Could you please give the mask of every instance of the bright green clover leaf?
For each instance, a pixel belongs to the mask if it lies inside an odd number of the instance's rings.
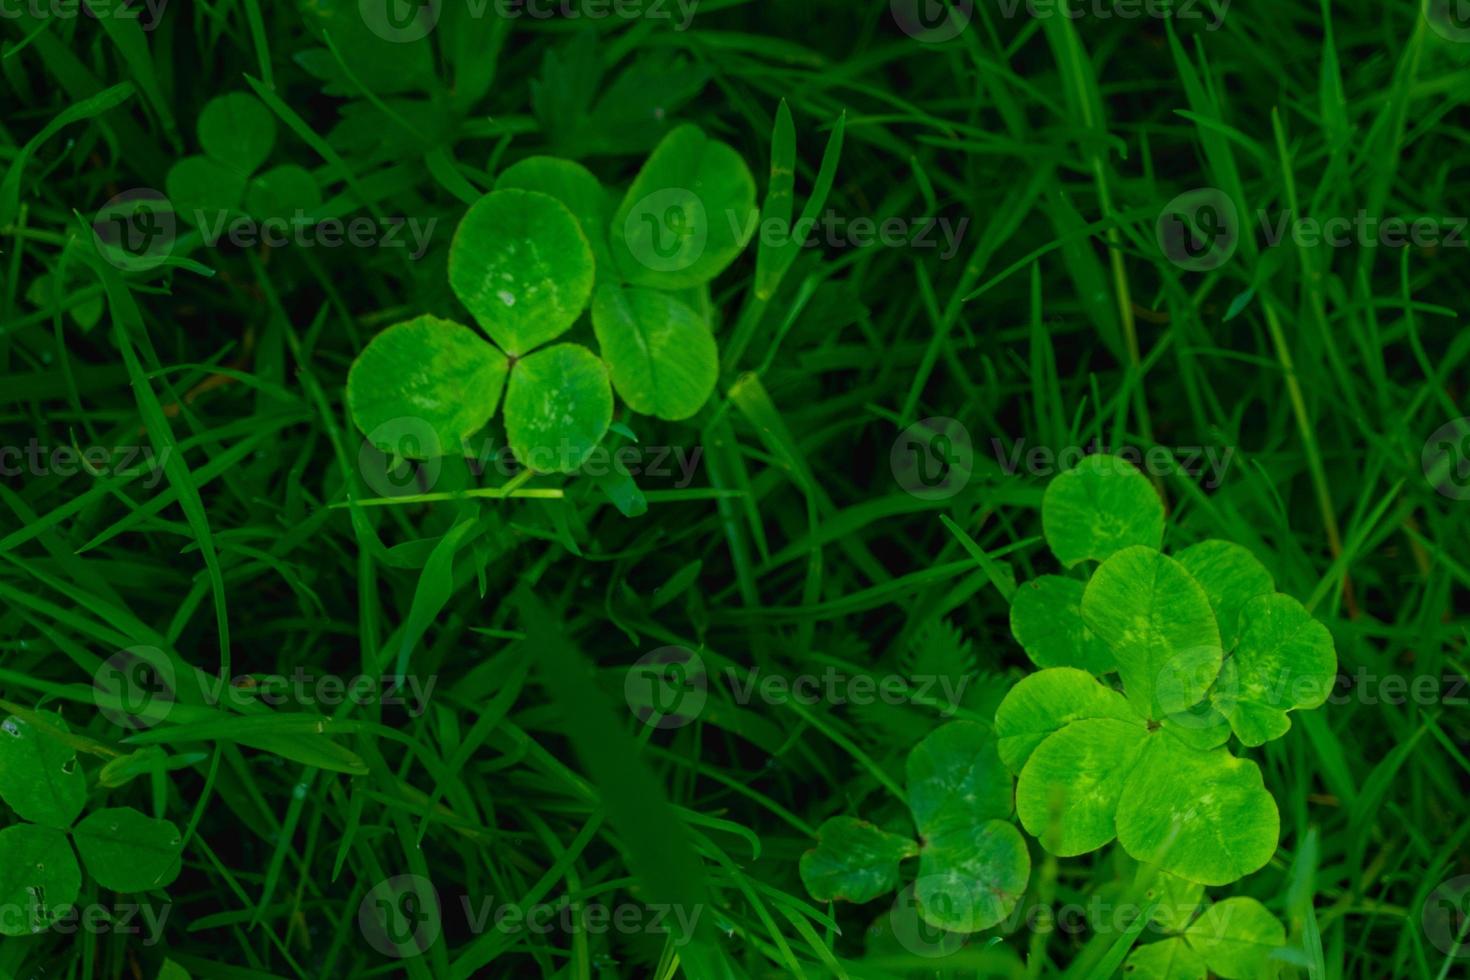
[[[556,198],[570,211],[580,224],[593,250],[599,282],[615,271],[608,243],[608,229],[612,208],[612,201],[607,191],[593,174],[579,163],[554,157],[534,156],[523,160],[507,168],[497,176],[495,190],[516,189],[539,192]]]
[[[1082,613],[1085,623],[1112,649],[1127,696],[1137,711],[1155,720],[1186,711],[1203,699],[1219,673],[1222,660],[1219,632],[1206,592],[1178,562],[1148,547],[1134,546],[1116,552],[1099,566],[1083,592]]]
[[[1321,706],[1329,695],[1338,666],[1331,633],[1295,599],[1282,594],[1260,595],[1244,604],[1240,615],[1241,631],[1239,645],[1227,661],[1213,699],[1243,745],[1256,746],[1284,735],[1290,726],[1287,711]]]
[[[1286,945],[1285,925],[1255,899],[1248,897],[1230,897],[1212,905],[1185,931],[1185,939],[1203,958],[1210,970],[1226,980],[1246,980],[1269,975],[1269,961],[1272,950]]]
[[[213,98],[203,109],[198,120],[197,130],[201,149],[210,158],[246,174],[252,173],[265,163],[273,147],[276,133],[274,116],[256,96],[243,93],[232,93]]]
[[[51,828],[64,829],[70,826],[81,812],[86,800],[86,780],[77,763],[75,750],[21,718],[12,716],[0,723],[0,797],[22,819]],[[63,731],[70,730],[59,716],[42,712],[43,721]]]
[[[349,369],[347,388],[348,407],[357,426],[377,443],[380,450],[411,458],[430,458],[459,452],[463,440],[484,426],[494,414],[508,370],[504,355],[465,326],[426,315],[388,328],[376,335]],[[425,431],[415,436],[424,444],[403,446],[399,423],[408,418]]]
[[[826,820],[818,830],[818,846],[804,853],[799,864],[801,878],[811,896],[818,901],[844,900],[859,903],[866,902],[894,890],[899,882],[899,862],[918,853],[918,847],[911,838],[886,832],[871,824],[851,817],[839,816]]]
[[[1063,565],[1069,568],[1087,559],[1103,561],[1122,549],[1140,545],[1158,549],[1162,544],[1165,517],[1163,503],[1147,478],[1124,459],[1108,455],[1086,456],[1077,467],[1058,476],[1047,486],[1042,505],[1043,532],[1050,548]]]
[[[42,931],[76,901],[81,889],[81,874],[71,847],[62,831],[32,824],[16,824],[0,830],[0,909],[10,910],[11,914],[0,916],[0,935],[23,936]]]
[[[1205,700],[1184,711],[1172,713],[1162,719],[1162,729],[1188,746],[1200,751],[1206,751],[1225,745],[1232,733],[1229,721],[1211,701]]]
[[[1246,549],[1234,543],[1220,540],[1207,540],[1181,550],[1174,557],[1203,588],[1215,613],[1220,630],[1223,649],[1228,652],[1234,648],[1238,635],[1240,610],[1247,601],[1259,595],[1269,595],[1275,591],[1275,582],[1269,571]]]
[[[673,421],[689,418],[701,408],[714,390],[718,373],[718,349],[708,326],[698,314],[672,296],[655,290],[606,284],[599,287],[593,300],[592,323],[618,395],[635,411]]]
[[[1139,720],[1123,696],[1102,684],[1087,672],[1073,668],[1052,668],[1034,673],[1021,680],[1008,692],[995,713],[995,728],[999,756],[1010,772],[1020,773],[1035,748],[1050,735],[1077,720],[1107,718],[1130,722]]]
[[[1085,585],[1082,581],[1053,575],[1043,575],[1019,587],[1013,597],[1010,610],[1011,632],[1033,663],[1040,667],[1075,667],[1100,675],[1117,669],[1107,645],[1087,628],[1081,617],[1081,600]]]
[[[1160,732],[1154,732],[1123,788],[1117,807],[1116,826],[1118,839],[1126,853],[1138,860],[1155,864],[1180,877],[1205,885],[1224,885],[1262,868],[1275,851],[1281,824],[1276,803],[1264,786],[1260,769],[1252,762],[1233,757],[1223,748],[1201,753]]]
[[[246,193],[245,206],[247,213],[259,219],[295,220],[299,213],[305,220],[312,220],[318,216],[322,203],[321,192],[310,172],[294,163],[273,168],[251,181]]]
[[[178,828],[169,821],[151,818],[130,807],[95,810],[89,814],[74,828],[73,837],[88,872],[102,886],[118,892],[139,892],[166,886],[177,877],[181,868],[181,837]]]
[[[1208,973],[1205,961],[1182,938],[1172,937],[1162,941],[1138,947],[1129,956],[1123,969],[1124,975],[1132,980],[1207,980]]]
[[[1116,836],[1115,817],[1124,788],[1148,740],[1148,730],[1142,718],[1125,721],[1112,717],[1079,720],[1046,737],[1029,757],[1017,783],[1017,811],[1022,825],[1051,852],[1060,856],[1075,856],[1100,848]]]
[[[1151,920],[1170,931],[1177,932],[1183,930],[1198,910],[1204,896],[1204,886],[1179,877],[1161,869],[1151,869],[1155,877],[1145,892],[1145,900],[1159,899]],[[1139,873],[1140,877],[1149,870],[1147,866],[1140,866]]]
[[[683,125],[669,132],[656,147],[633,182],[613,218],[610,234],[613,256],[622,275],[633,284],[673,290],[700,285],[714,278],[734,261],[749,242],[758,223],[755,180],[742,157],[728,145],[708,138],[696,125]]]
[[[943,833],[925,840],[913,893],[921,917],[933,927],[957,933],[968,933],[994,927],[1008,916],[1023,896],[1030,873],[1030,856],[1023,837],[1012,823],[997,819],[967,826],[957,825]]]
[[[476,321],[507,354],[518,357],[566,332],[586,308],[592,292],[596,265],[590,243],[572,212],[558,199],[540,192],[508,189],[487,194],[469,208],[455,233],[449,250],[448,271],[451,288]]]
[[[605,434],[611,423],[613,404],[607,366],[587,349],[575,344],[560,344],[537,351],[515,363],[507,389],[504,412],[508,441],[518,460],[541,472],[575,472]]]

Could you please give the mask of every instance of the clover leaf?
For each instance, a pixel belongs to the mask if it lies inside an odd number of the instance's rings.
[[[1161,980],[1203,980],[1210,971],[1224,980],[1246,980],[1271,975],[1270,958],[1273,950],[1286,944],[1285,926],[1256,899],[1239,895],[1211,904],[1192,924],[1179,923],[1170,928],[1182,934],[1133,950],[1124,967],[1124,973],[1131,978],[1157,978]]]
[[[294,220],[298,213],[311,217],[322,205],[321,191],[311,173],[298,165],[282,165],[251,179],[269,157],[275,142],[275,117],[255,95],[232,93],[212,99],[201,112],[196,129],[202,154],[183,158],[171,168],[166,178],[167,195],[178,213],[196,226],[243,213],[262,219]]]
[[[535,156],[520,161],[501,172],[496,179],[495,190],[516,189],[539,192],[555,198],[563,204],[579,222],[588,239],[594,254],[597,274],[600,280],[615,270],[608,242],[608,229],[612,208],[612,201],[607,191],[590,171],[576,162],[553,157]]]
[[[1213,701],[1243,745],[1256,746],[1284,735],[1290,726],[1287,711],[1321,706],[1328,696],[1338,667],[1331,634],[1294,598],[1281,594],[1260,595],[1243,604],[1240,615],[1241,631],[1238,647],[1226,662]]]
[[[1245,603],[1257,596],[1275,593],[1275,582],[1269,571],[1246,549],[1234,543],[1220,540],[1207,540],[1181,550],[1174,557],[1204,589],[1216,617],[1224,651],[1233,650],[1238,637],[1240,612]]]
[[[995,726],[999,755],[1009,771],[1019,775],[1034,749],[1047,737],[1077,720],[1109,718],[1129,722],[1137,717],[1122,695],[1100,683],[1088,672],[1074,668],[1054,668],[1037,672],[1024,678],[1009,691],[997,708]]]
[[[1047,486],[1042,503],[1043,533],[1053,553],[1068,569],[1088,559],[1102,561],[1130,546],[1161,547],[1165,520],[1163,503],[1146,477],[1124,459],[1101,454],[1085,457],[1075,468],[1060,475]]]
[[[586,307],[593,289],[594,257],[586,234],[568,207],[549,194],[514,189],[492,191],[473,204],[463,218],[449,247],[448,268],[450,286],[475,320],[507,354],[518,357],[566,332]]]
[[[799,864],[800,875],[812,897],[819,901],[843,900],[860,903],[869,901],[896,889],[899,878],[899,861],[918,854],[918,847],[911,838],[886,832],[871,824],[851,817],[839,816],[825,821],[819,829],[817,847],[804,853]]]
[[[694,415],[714,391],[718,373],[718,350],[708,326],[700,315],[668,293],[642,288],[625,288],[606,283],[595,292],[591,320],[618,395],[635,411],[668,420],[682,420]]]
[[[656,147],[626,193],[612,220],[611,241],[613,256],[622,276],[632,284],[675,290],[698,286],[711,280],[731,264],[752,238],[758,219],[755,181],[745,161],[732,147],[707,137],[698,127],[688,123],[669,132]]]
[[[607,366],[587,349],[575,344],[559,344],[534,353],[518,361],[511,373],[504,410],[508,442],[519,459],[544,472],[572,472],[578,468],[610,428],[613,405]]]
[[[1011,632],[1033,663],[1040,667],[1075,667],[1100,675],[1118,669],[1107,645],[1088,628],[1082,618],[1081,603],[1085,583],[1075,579],[1052,575],[1043,575],[1017,588],[1010,609]]]
[[[86,803],[86,781],[78,766],[75,750],[22,718],[11,716],[0,725],[0,798],[25,820],[51,828],[65,829],[74,822]],[[61,718],[48,712],[36,712],[43,722],[64,732],[69,730]]]
[[[465,326],[427,315],[389,327],[374,337],[350,368],[347,386],[348,407],[357,425],[374,440],[381,451],[425,460],[460,450],[463,441],[486,424],[496,410],[508,369],[506,356]],[[393,422],[403,419],[424,420],[425,445],[400,446]]]
[[[1180,563],[1147,546],[1131,546],[1114,553],[1099,566],[1084,590],[1081,606],[1084,622],[1112,649],[1127,696],[1141,714],[1156,720],[1188,709],[1202,700],[1218,675],[1222,660],[1219,630],[1206,593]]]
[[[1022,825],[1051,852],[1060,856],[1074,856],[1098,849],[1116,837],[1115,819],[1124,789],[1148,741],[1148,731],[1142,719],[1093,718],[1075,721],[1045,738],[1027,760],[1017,784],[1017,809]]]
[[[0,908],[26,911],[25,921],[19,921],[12,914],[0,918],[0,935],[21,936],[42,931],[76,901],[81,889],[81,873],[71,847],[62,831],[23,822],[0,830]]]
[[[818,846],[804,854],[799,866],[803,882],[815,899],[868,901],[898,886],[898,862],[917,853],[921,859],[913,891],[920,915],[930,926],[958,933],[975,932],[999,924],[1018,904],[1030,876],[1030,856],[1023,837],[1009,820],[1012,810],[1012,780],[1001,762],[993,736],[981,724],[956,720],[932,732],[911,751],[906,764],[908,802],[920,837],[920,844],[846,816],[829,818],[818,831]]]
[[[0,830],[0,907],[26,911],[24,921],[12,916],[0,916],[0,934],[18,936],[42,931],[76,901],[81,889],[81,867],[66,834],[70,832],[87,870],[101,886],[120,892],[133,892],[168,886],[180,873],[182,840],[178,829],[169,821],[150,818],[130,807],[102,809],[90,813],[72,828],[86,801],[86,778],[79,768],[68,727],[58,715],[38,710],[25,718],[10,716],[0,723],[0,797],[23,821]]]

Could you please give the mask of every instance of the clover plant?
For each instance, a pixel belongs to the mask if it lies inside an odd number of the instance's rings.
[[[0,933],[19,936],[42,931],[79,898],[82,881],[76,854],[97,884],[118,892],[138,892],[168,886],[181,872],[181,835],[170,821],[151,818],[131,807],[95,809],[79,820],[87,799],[87,782],[73,749],[62,737],[70,732],[61,717],[40,710],[34,714],[39,725],[14,715],[0,723],[0,797],[21,821],[0,829],[0,907],[27,910],[26,919],[0,918]]]
[[[996,926],[1016,907],[1030,876],[1030,856],[1023,837],[1010,820],[1013,810],[1013,780],[999,757],[993,735],[981,723],[955,720],[932,732],[909,753],[906,766],[906,797],[919,838],[892,833],[850,816],[829,817],[818,830],[818,845],[804,854],[798,868],[806,889],[818,901],[843,900],[864,903],[898,888],[900,861],[919,856],[913,896],[919,913],[929,925],[961,934]]]
[[[1292,710],[1316,708],[1326,700],[1337,670],[1332,636],[1295,598],[1276,592],[1272,575],[1247,549],[1233,543],[1210,539],[1169,555],[1162,552],[1165,518],[1162,502],[1148,480],[1125,460],[1100,454],[1053,480],[1042,499],[1043,532],[1051,550],[1071,575],[1046,575],[1019,587],[1011,607],[1012,633],[1039,670],[1017,683],[997,708],[995,724],[1000,760],[1017,777],[1016,808],[1022,826],[1049,851],[1062,857],[1089,853],[1117,839],[1127,854],[1197,885],[1227,885],[1263,867],[1277,849],[1279,812],[1256,763],[1232,753],[1229,740],[1253,748],[1287,733]],[[1160,960],[1182,946],[1148,954],[1144,960]]]
[[[1270,959],[1273,950],[1286,945],[1285,926],[1256,899],[1239,895],[1210,904],[1195,918],[1202,896],[1202,888],[1175,878],[1165,887],[1177,901],[1160,906],[1171,911],[1167,921],[1154,916],[1167,934],[1165,939],[1134,948],[1123,967],[1123,974],[1133,980],[1206,980],[1210,973],[1226,980],[1251,980],[1272,975]]]
[[[679,291],[703,286],[731,264],[744,248],[754,227],[755,185],[749,169],[734,150],[687,124],[671,131],[654,150],[615,211],[598,178],[578,163],[547,157],[525,159],[499,174],[494,190],[471,205],[454,235],[447,262],[450,287],[489,341],[464,325],[427,315],[389,327],[372,339],[349,371],[347,398],[353,420],[379,449],[414,459],[453,454],[494,416],[504,390],[504,422],[510,447],[520,461],[539,471],[574,472],[608,431],[613,417],[613,390],[633,412],[675,421],[694,415],[715,389],[719,354],[709,325]],[[427,445],[405,447],[383,433],[398,433],[391,421],[420,418],[432,434]],[[588,309],[599,352],[562,338]]]
[[[196,130],[202,153],[179,160],[166,177],[166,191],[178,214],[191,223],[198,223],[201,213],[209,222],[246,215],[259,219],[294,219],[298,210],[310,215],[322,205],[320,190],[312,173],[295,164],[285,164],[257,174],[269,157],[275,142],[275,119],[267,107],[251,94],[233,93],[214,98],[202,109]]]

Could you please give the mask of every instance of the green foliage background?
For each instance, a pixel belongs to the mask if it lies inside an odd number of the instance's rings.
[[[1469,37],[1439,4],[1293,0],[1140,18],[1073,0],[1075,21],[1001,3],[956,4],[965,27],[941,43],[904,32],[913,3],[706,0],[686,26],[672,1],[631,16],[539,18],[444,0],[436,29],[408,44],[381,40],[356,1],[214,0],[121,16],[15,3],[1,20],[0,217],[0,708],[60,712],[74,733],[92,807],[133,806],[184,830],[183,873],[167,890],[121,897],[84,882],[81,904],[148,903],[171,911],[155,942],[115,928],[0,939],[0,975],[301,977],[698,976],[1108,975],[1134,938],[1111,926],[1056,930],[1012,920],[933,961],[904,941],[902,905],[813,902],[797,873],[823,819],[847,814],[911,835],[900,783],[906,756],[955,706],[737,696],[747,677],[936,677],[964,684],[957,716],[983,722],[1028,663],[1010,633],[1005,588],[1059,570],[1042,543],[1039,504],[1057,454],[1068,447],[1178,449],[1154,480],[1169,509],[1168,547],[1219,537],[1244,545],[1333,632],[1342,677],[1331,701],[1254,755],[1282,812],[1282,843],[1266,869],[1216,894],[1258,897],[1288,926],[1283,977],[1461,976],[1470,779],[1464,547],[1470,511],[1464,314]],[[770,297],[757,290],[759,241],[697,298],[721,346],[717,393],[685,423],[618,414],[613,440],[700,454],[690,476],[640,477],[648,513],[627,518],[605,480],[532,476],[509,498],[456,496],[507,480],[450,460],[412,477],[439,496],[349,507],[382,496],[383,459],[364,454],[343,402],[348,366],[377,331],[423,313],[467,321],[445,278],[452,229],[507,165],[536,153],[581,160],[619,194],[666,131],[691,121],[744,156],[766,198],[779,102],[792,112],[798,213],[839,119],[845,136],[824,222]],[[304,168],[320,201],[294,177],[253,200],[258,214],[307,198],[313,215],[431,226],[423,248],[311,244],[209,246],[183,221],[162,265],[130,272],[100,258],[91,224],[116,194],[165,187],[174,163],[201,152],[195,125],[210,99],[255,93],[276,119],[269,168]],[[142,731],[100,713],[94,680],[119,650],[152,648],[186,690],[200,677],[410,675],[428,685],[425,708],[229,698],[208,715],[197,692]],[[697,910],[692,942],[647,930],[474,928],[466,911],[563,901]],[[1167,259],[1155,229],[1168,201],[1214,187],[1240,210],[1239,247],[1218,269],[1190,272]],[[700,653],[709,699],[691,725],[649,728],[624,698],[630,666],[669,645]],[[431,880],[442,904],[442,934],[420,955],[394,960],[366,941],[358,910],[400,874]],[[909,493],[889,462],[901,431],[929,416],[958,420],[973,442],[973,473],[953,497]],[[1329,246],[1267,235],[1283,215],[1435,219],[1438,244]],[[1134,869],[1104,855],[1055,862],[1032,842],[1030,907],[1075,907],[1118,892]],[[852,221],[966,224],[958,242],[863,243]]]

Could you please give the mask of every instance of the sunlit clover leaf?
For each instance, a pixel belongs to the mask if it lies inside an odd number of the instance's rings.
[[[606,284],[597,288],[592,307],[592,324],[617,392],[632,410],[674,422],[691,417],[702,407],[714,390],[718,373],[718,349],[709,327],[697,313],[672,296],[659,291]]]
[[[851,817],[839,816],[826,820],[818,830],[818,846],[804,853],[799,864],[801,878],[810,895],[818,901],[844,900],[859,903],[866,902],[896,889],[899,879],[899,862],[918,853],[918,847],[911,838],[886,832],[871,824]]]
[[[573,161],[547,156],[534,156],[518,162],[502,171],[496,179],[495,189],[518,189],[538,192],[552,196],[562,203],[580,223],[594,253],[598,281],[616,272],[607,240],[612,207],[612,199],[597,178],[585,167]]]
[[[931,926],[959,934],[988,929],[1002,922],[1014,909],[1024,893],[1031,869],[1029,852],[1021,834],[1012,823],[999,819],[966,826],[956,824],[937,836],[926,837],[920,856],[920,867],[914,886],[914,896],[921,917]]]
[[[465,326],[430,316],[422,316],[390,327],[375,336],[353,364],[348,374],[347,402],[355,424],[372,439],[381,440],[380,451],[422,460],[460,451],[463,440],[484,426],[496,409],[508,369],[505,356]],[[409,436],[417,445],[404,445]]]
[[[1035,748],[1048,736],[1077,720],[1103,718],[1142,723],[1124,697],[1096,680],[1090,673],[1073,668],[1053,668],[1036,672],[1022,679],[1007,693],[994,714],[998,753],[1004,764],[1013,773],[1020,773]]]
[[[1085,585],[1083,581],[1052,575],[1043,575],[1019,587],[1014,594],[1010,610],[1011,633],[1037,667],[1075,667],[1100,675],[1117,669],[1108,647],[1082,622],[1081,600]]]
[[[587,349],[575,344],[559,344],[534,353],[516,362],[508,384],[504,412],[508,440],[515,455],[523,463],[537,471],[568,473],[577,469],[605,435],[611,423],[613,402],[607,366]]]
[[[470,207],[457,229],[449,250],[448,273],[452,289],[477,322],[506,353],[518,357],[566,332],[586,307],[593,289],[595,265],[593,252],[580,224],[564,203],[545,193],[514,189],[492,191]]]
[[[1330,692],[1338,666],[1331,633],[1295,599],[1280,593],[1251,598],[1242,608],[1240,642],[1226,664],[1213,699],[1243,745],[1256,746],[1284,735],[1290,726],[1287,711],[1321,706]]]
[[[1221,635],[1223,649],[1228,652],[1233,649],[1239,634],[1239,615],[1245,603],[1256,596],[1272,594],[1275,590],[1274,580],[1270,572],[1245,547],[1222,540],[1206,540],[1178,552],[1174,557],[1203,588],[1215,613]]]
[[[1206,964],[1202,957],[1181,938],[1172,937],[1162,941],[1137,947],[1129,956],[1123,968],[1122,975],[1130,980],[1207,980],[1208,972]]]
[[[1117,808],[1116,826],[1119,843],[1132,858],[1155,864],[1189,881],[1211,886],[1227,884],[1264,867],[1276,849],[1280,822],[1276,803],[1265,788],[1259,768],[1253,762],[1235,758],[1222,748],[1202,753],[1156,731],[1126,781]]]
[[[1187,710],[1204,698],[1220,671],[1222,656],[1218,627],[1205,591],[1178,562],[1149,547],[1133,546],[1117,552],[1100,565],[1085,588],[1081,612],[1088,627],[1108,645],[1117,661],[1126,694],[1136,710],[1156,720]]]
[[[1285,925],[1255,899],[1248,897],[1231,897],[1211,905],[1185,932],[1185,939],[1203,958],[1210,970],[1225,980],[1251,980],[1270,974],[1269,960],[1273,950],[1286,945]]]
[[[1163,502],[1147,478],[1126,460],[1108,455],[1086,456],[1077,466],[1055,478],[1046,488],[1042,505],[1043,532],[1051,549],[1064,566],[1071,567],[1086,559],[1103,561],[1122,549],[1134,546],[1161,547],[1165,520]]]
[[[0,723],[0,797],[20,818],[48,827],[63,829],[69,827],[81,812],[86,800],[86,780],[77,763],[75,750],[21,718],[11,716]],[[68,728],[58,715],[39,713],[47,723],[64,731]]]
[[[231,93],[212,99],[203,109],[198,121],[198,134],[201,147],[207,157],[247,174],[252,173],[264,163],[273,148],[275,137],[275,121],[273,115],[261,101],[252,95],[241,93]]]
[[[23,936],[43,931],[76,901],[81,888],[81,874],[70,844],[61,830],[29,824],[16,824],[0,830],[0,854],[5,857],[0,863],[0,907],[10,914],[0,915],[0,935]]]
[[[1115,816],[1124,787],[1150,737],[1145,722],[1140,717],[1129,721],[1107,718],[1078,720],[1045,738],[1027,760],[1017,783],[1017,811],[1022,824],[1049,851],[1060,856],[1074,856],[1098,849],[1116,837]]]
[[[669,132],[655,148],[633,182],[613,218],[610,234],[613,257],[624,278],[633,284],[675,290],[700,285],[716,277],[734,261],[752,238],[758,221],[755,180],[742,157],[730,146],[708,138],[696,125],[683,125]]]
[[[1145,901],[1159,899],[1152,916],[1152,920],[1168,930],[1175,932],[1182,931],[1194,916],[1202,901],[1205,886],[1179,877],[1161,869],[1140,866],[1138,873],[1139,878],[1152,869],[1153,879],[1145,892]]]
[[[152,818],[130,807],[101,809],[91,812],[74,829],[73,836],[88,872],[102,886],[118,892],[139,892],[167,886],[177,878],[181,868],[181,836],[177,827],[169,821]]]

